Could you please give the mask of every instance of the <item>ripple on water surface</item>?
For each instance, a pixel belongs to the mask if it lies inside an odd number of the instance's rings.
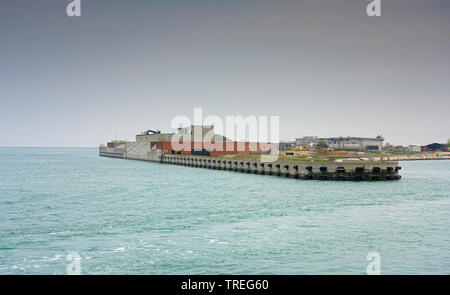
[[[70,251],[80,254],[82,273],[103,274],[145,273],[152,274],[293,274],[364,273],[367,265],[366,257],[369,252],[377,252],[381,255],[382,273],[450,273],[450,197],[450,161],[401,162],[403,180],[391,182],[352,182],[308,181],[159,164],[98,157],[97,149],[0,149],[0,273],[16,274],[65,274],[68,263],[67,256]]]

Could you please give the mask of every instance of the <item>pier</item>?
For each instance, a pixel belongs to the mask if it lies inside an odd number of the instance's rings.
[[[264,162],[255,159],[224,157],[203,156],[172,154],[163,154],[156,158],[128,155],[125,149],[120,149],[100,147],[99,156],[128,159],[143,160],[165,164],[185,166],[189,167],[216,170],[222,170],[252,174],[265,175],[310,180],[337,180],[368,181],[397,180],[401,178],[398,172],[401,168],[396,161],[376,161],[370,162],[366,161],[354,162],[318,162],[286,161]]]

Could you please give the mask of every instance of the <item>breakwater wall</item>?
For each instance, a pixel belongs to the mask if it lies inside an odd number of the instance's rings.
[[[153,157],[149,154],[148,158],[140,156],[128,155],[125,150],[111,149],[104,149],[99,151],[100,156],[142,160],[157,162],[168,164],[216,170],[223,170],[262,175],[269,175],[302,179],[309,180],[347,180],[366,181],[389,180],[396,180],[401,178],[398,172],[401,168],[396,161],[384,161],[368,162],[364,161],[354,162],[312,162],[288,161],[262,162],[256,159],[217,157],[185,155],[162,154],[157,157]]]

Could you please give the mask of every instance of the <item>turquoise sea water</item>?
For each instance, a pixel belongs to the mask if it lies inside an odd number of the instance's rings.
[[[62,149],[0,148],[0,274],[66,274],[68,252],[76,252],[81,256],[81,274],[364,274],[368,263],[365,258],[369,252],[378,252],[381,258],[381,274],[450,274],[450,161],[401,162],[403,180],[390,182],[352,182],[308,181],[168,165],[147,162],[107,158],[99,158],[97,149]]]

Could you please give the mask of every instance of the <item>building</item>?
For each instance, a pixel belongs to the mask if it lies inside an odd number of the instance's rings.
[[[382,144],[385,139],[381,136],[377,136],[376,138],[354,137],[336,137],[322,138],[310,136],[306,136],[304,137],[296,139],[296,146],[308,147],[312,147],[316,146],[319,142],[323,142],[331,149],[337,150],[354,151],[381,151]]]
[[[407,151],[412,152],[421,152],[421,146],[418,144],[411,144],[413,145],[408,145],[406,149]]]
[[[448,149],[447,144],[434,143],[424,146],[421,147],[421,151],[426,151],[424,152],[431,151],[448,151]]]
[[[163,133],[159,131],[148,130],[136,135],[136,141],[112,141],[107,143],[107,146],[100,146],[100,153],[111,155],[115,154],[119,157],[157,161],[164,154],[203,155],[218,156],[222,155],[243,154],[259,154],[267,152],[273,148],[273,144],[268,143],[246,142],[242,142],[232,141],[225,137],[214,132],[214,126],[202,126],[192,125],[185,128],[179,128],[176,133]]]
[[[305,136],[301,138],[296,138],[295,144],[296,146],[307,147],[312,147],[314,143],[318,143],[319,142],[319,138],[316,136]]]

